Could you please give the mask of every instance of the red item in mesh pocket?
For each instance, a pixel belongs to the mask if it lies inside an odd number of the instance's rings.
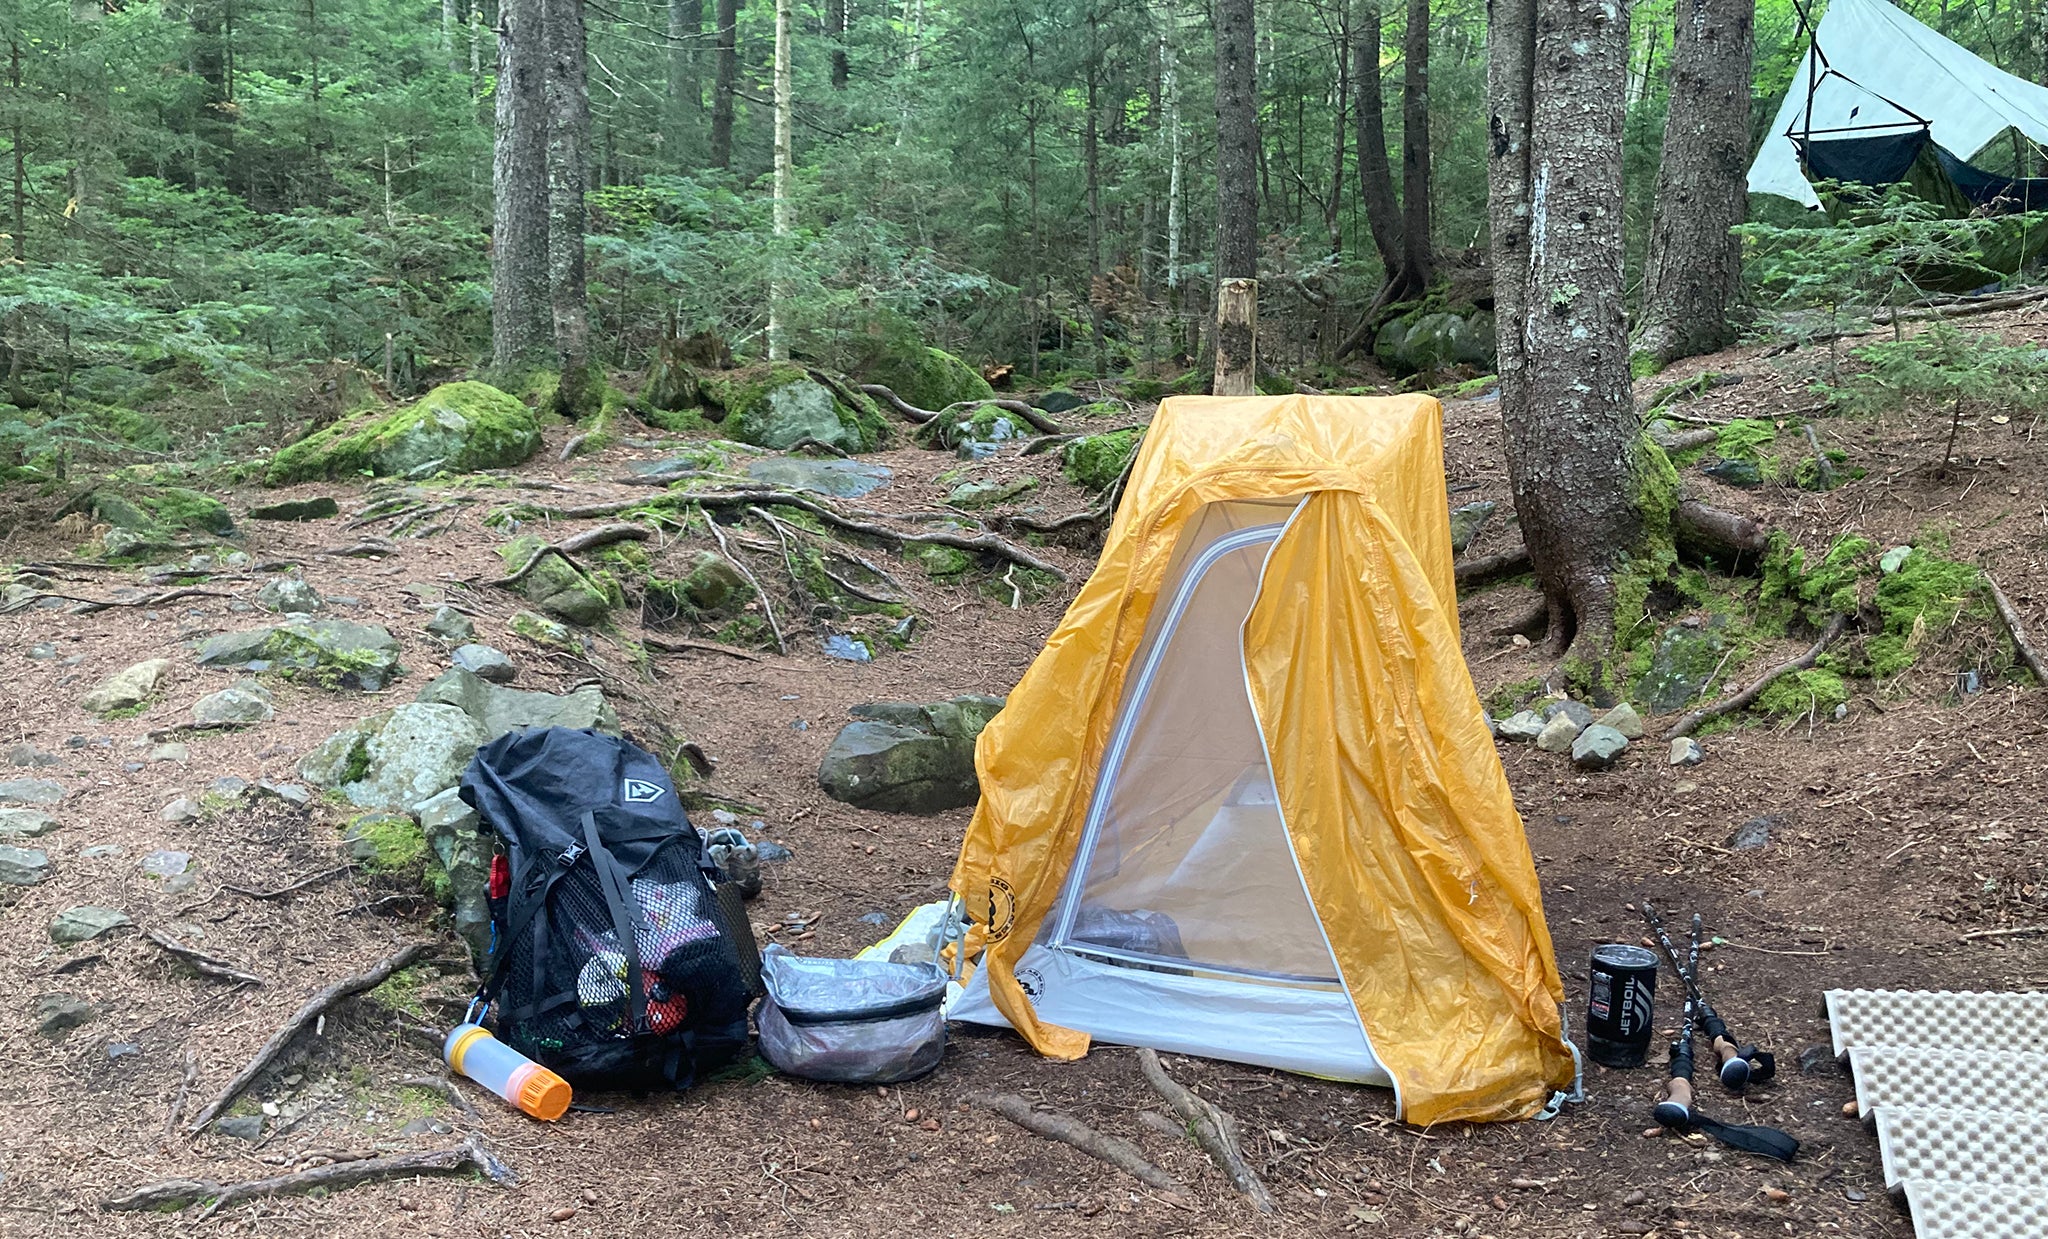
[[[487,892],[489,899],[502,900],[509,895],[511,880],[509,861],[505,854],[493,855],[489,870]]]

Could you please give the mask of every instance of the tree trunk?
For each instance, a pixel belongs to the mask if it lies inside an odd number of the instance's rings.
[[[1219,283],[1212,393],[1219,396],[1245,396],[1257,394],[1257,281],[1243,278],[1226,278]]]
[[[463,68],[457,32],[463,25],[462,0],[441,0],[441,49],[451,73],[460,74]]]
[[[544,0],[500,0],[499,52],[493,164],[492,313],[493,368],[507,377],[543,361],[552,337],[549,267],[549,198]]]
[[[850,79],[850,66],[846,42],[846,36],[849,24],[847,0],[826,0],[824,15],[827,36],[832,48],[830,75],[831,85],[836,89],[845,89]]]
[[[589,358],[589,330],[585,264],[586,190],[591,120],[586,73],[586,41],[582,0],[546,0],[547,73],[548,274],[554,343],[561,368],[557,405],[577,416],[594,410],[603,384]]]
[[[1408,296],[1421,295],[1435,274],[1432,242],[1430,116],[1429,108],[1430,0],[1409,0],[1404,50],[1403,127],[1403,293]]]
[[[17,265],[26,265],[26,176],[24,134],[22,119],[23,97],[22,58],[19,34],[10,41],[10,135],[12,162],[11,245],[12,255]]]
[[[732,167],[732,138],[738,71],[737,48],[737,17],[741,0],[716,0],[715,76],[710,138],[711,163],[722,170]]]
[[[1237,278],[1250,282],[1250,294],[1255,298],[1259,267],[1255,30],[1252,0],[1215,0],[1214,15],[1217,66],[1216,105],[1218,119],[1216,272],[1219,317],[1224,310],[1223,283]],[[1218,378],[1223,368],[1225,322],[1218,317]]]
[[[1182,243],[1184,154],[1178,67],[1180,26],[1178,11],[1169,3],[1163,18],[1160,49],[1162,106],[1164,110],[1164,125],[1168,148],[1168,172],[1165,269],[1164,278],[1170,305],[1176,302],[1180,278],[1180,252]]]
[[[789,358],[786,317],[787,289],[778,272],[788,256],[782,252],[792,231],[791,198],[793,191],[792,123],[793,108],[791,26],[791,0],[776,0],[773,81],[774,103],[773,201],[772,220],[777,249],[772,262],[778,273],[771,281],[770,309],[768,329],[768,354],[770,361],[785,361]]]
[[[1616,572],[1643,541],[1640,458],[1629,385],[1623,315],[1621,153],[1627,43],[1627,7],[1604,0],[1494,0],[1489,44],[1490,198],[1504,441],[1519,521],[1549,610],[1548,651],[1604,661],[1613,640]]]
[[[1091,0],[1085,20],[1088,31],[1088,53],[1084,68],[1086,112],[1083,137],[1084,193],[1088,222],[1089,297],[1091,329],[1096,375],[1107,378],[1104,299],[1106,294],[1102,256],[1102,215],[1100,189],[1100,117],[1098,108],[1101,61],[1100,19],[1096,6]]]
[[[1638,348],[1660,367],[1678,359],[1712,352],[1734,341],[1729,312],[1741,289],[1740,241],[1730,230],[1746,217],[1746,167],[1749,151],[1751,55],[1754,0],[1679,0],[1670,69],[1669,101],[1647,258]]]
[[[669,107],[668,152],[675,165],[686,166],[685,160],[699,154],[694,148],[694,126],[699,123],[703,107],[701,80],[699,70],[701,59],[700,47],[703,33],[703,0],[668,0],[666,18],[668,43],[667,94]]]
[[[1381,0],[1362,0],[1360,28],[1354,43],[1354,79],[1356,95],[1356,135],[1360,196],[1374,244],[1388,281],[1395,281],[1403,267],[1406,246],[1388,152],[1384,121],[1385,97],[1381,68],[1382,30]]]

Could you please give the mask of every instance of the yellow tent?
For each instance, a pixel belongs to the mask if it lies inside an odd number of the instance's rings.
[[[1461,652],[1441,450],[1441,408],[1433,398],[1283,397],[1168,399],[1143,442],[1095,572],[976,748],[981,797],[951,882],[972,923],[965,947],[983,958],[952,1016],[1014,1027],[1047,1056],[1077,1059],[1093,1037],[1390,1086],[1406,1121],[1526,1118],[1574,1077],[1573,1057],[1560,1025],[1561,990],[1530,852]]]

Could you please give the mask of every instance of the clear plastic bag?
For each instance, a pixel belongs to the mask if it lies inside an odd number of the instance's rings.
[[[757,1016],[761,1054],[777,1069],[800,1078],[843,1083],[887,1084],[921,1077],[937,1067],[944,1053],[946,975],[935,966],[878,961],[798,957],[777,944],[763,952],[762,977],[768,995]]]

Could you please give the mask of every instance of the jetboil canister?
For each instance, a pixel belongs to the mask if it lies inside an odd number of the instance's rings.
[[[1590,1056],[1598,1063],[1612,1067],[1635,1067],[1643,1065],[1652,1032],[1653,1000],[1660,960],[1648,949],[1626,944],[1610,944],[1596,947],[1591,955],[1590,990],[1586,1025]]]

